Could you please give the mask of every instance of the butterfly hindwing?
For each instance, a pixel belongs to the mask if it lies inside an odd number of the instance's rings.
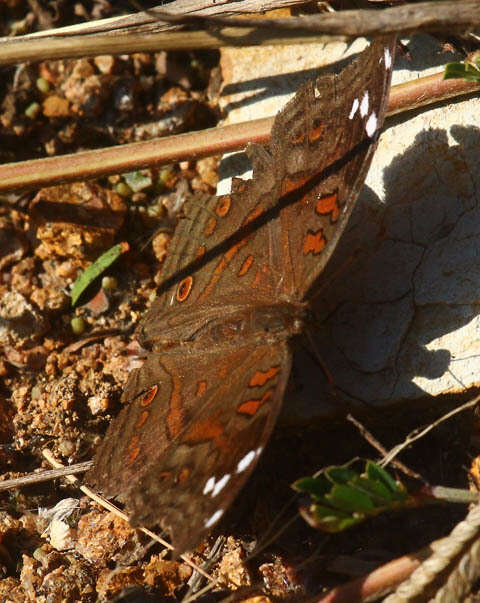
[[[286,343],[274,345],[260,345],[253,350],[248,346],[204,353],[151,355],[132,381],[138,389],[129,386],[130,403],[120,414],[110,428],[114,433],[123,429],[126,437],[114,447],[103,447],[103,455],[97,462],[95,482],[110,496],[114,495],[125,501],[133,525],[151,525],[161,516],[161,526],[170,530],[177,551],[187,550],[196,544],[201,533],[207,531],[223,514],[252,471],[275,423],[290,370],[290,352]],[[161,361],[161,381],[157,385],[143,376],[142,371],[150,372]],[[200,380],[190,380],[192,366],[196,367]],[[122,480],[115,479],[117,466],[122,466]],[[162,428],[150,429],[152,423]],[[112,439],[107,432],[106,443]]]

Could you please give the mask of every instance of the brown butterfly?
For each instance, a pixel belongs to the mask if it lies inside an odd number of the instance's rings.
[[[143,366],[131,374],[122,398],[128,404],[110,426],[86,480],[107,494],[123,500],[133,526],[159,524],[171,533],[176,552],[192,549],[222,516],[252,471],[275,424],[291,368],[291,340],[302,331],[309,293],[333,251],[349,217],[373,155],[388,96],[395,41],[393,36],[379,38],[338,75],[325,75],[305,84],[275,119],[269,147],[250,145],[247,150],[253,165],[253,180],[234,180],[231,195],[188,201],[171,243],[171,251],[163,268],[164,286],[136,332],[142,345],[151,350]]]

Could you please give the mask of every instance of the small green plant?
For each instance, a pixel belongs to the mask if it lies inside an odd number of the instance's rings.
[[[122,242],[109,249],[98,258],[80,274],[73,284],[71,294],[71,306],[74,307],[81,295],[90,284],[124,253],[129,250],[129,244],[126,242]]]
[[[316,529],[330,533],[343,531],[385,511],[400,510],[432,504],[458,503],[463,504],[478,504],[480,500],[479,492],[426,484],[409,493],[403,484],[394,478],[384,469],[372,461],[366,461],[364,471],[360,474],[352,469],[349,465],[328,467],[317,477],[304,477],[292,484],[292,488],[301,493],[308,495],[311,499],[310,505],[301,507],[300,512],[305,520]]]
[[[480,53],[475,53],[471,58],[463,63],[457,62],[450,63],[446,65],[443,79],[463,79],[467,81],[480,82]]]
[[[333,466],[328,468],[318,477],[306,477],[298,480],[291,486],[297,491],[309,495],[313,501],[310,505],[301,509],[301,514],[311,526],[330,533],[342,531],[384,511],[412,506],[412,502],[403,484],[391,477],[389,473],[375,463],[367,460],[364,472],[360,474],[348,467],[342,466]]]

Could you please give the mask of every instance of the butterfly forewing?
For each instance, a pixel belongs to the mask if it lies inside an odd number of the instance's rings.
[[[277,268],[285,275],[283,286],[286,294],[303,300],[313,283],[323,270],[347,222],[369,167],[375,148],[379,130],[383,124],[388,96],[395,45],[395,39],[391,37],[375,39],[368,49],[338,75],[323,76],[304,85],[294,101],[290,101],[277,117],[272,133],[274,164],[282,184],[280,203],[284,205],[281,211],[281,229],[282,255],[276,258],[283,262],[282,268]]]
[[[266,299],[278,299],[280,295],[299,301],[305,298],[307,292],[326,264],[347,221],[369,166],[376,144],[376,136],[383,123],[390,81],[395,44],[394,36],[377,38],[369,48],[338,75],[327,75],[307,83],[276,117],[269,148],[251,145],[250,150],[254,171],[254,179],[247,181],[236,180],[231,194],[220,197],[198,198],[185,203],[185,217],[178,226],[163,272],[167,285],[171,276],[177,279],[166,289],[162,287],[157,299],[141,323],[138,336],[144,345],[153,345],[156,341],[188,339],[195,331],[199,320],[208,321],[211,313],[216,314],[225,300],[242,303],[247,294],[251,305],[264,303]],[[188,312],[188,308],[195,308],[196,318]]]

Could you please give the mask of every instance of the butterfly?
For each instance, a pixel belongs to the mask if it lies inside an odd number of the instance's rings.
[[[290,373],[293,342],[304,329],[309,297],[347,222],[367,172],[384,119],[395,47],[395,36],[378,38],[338,75],[324,75],[306,83],[276,116],[268,147],[251,144],[247,149],[253,168],[252,180],[233,179],[231,195],[188,200],[170,245],[170,252],[163,267],[163,285],[137,331],[138,340],[149,352],[142,367],[131,372],[122,399],[127,404],[110,425],[86,480],[107,495],[124,501],[132,526],[159,524],[170,533],[176,554],[194,548],[222,517],[256,465],[275,424]]]

